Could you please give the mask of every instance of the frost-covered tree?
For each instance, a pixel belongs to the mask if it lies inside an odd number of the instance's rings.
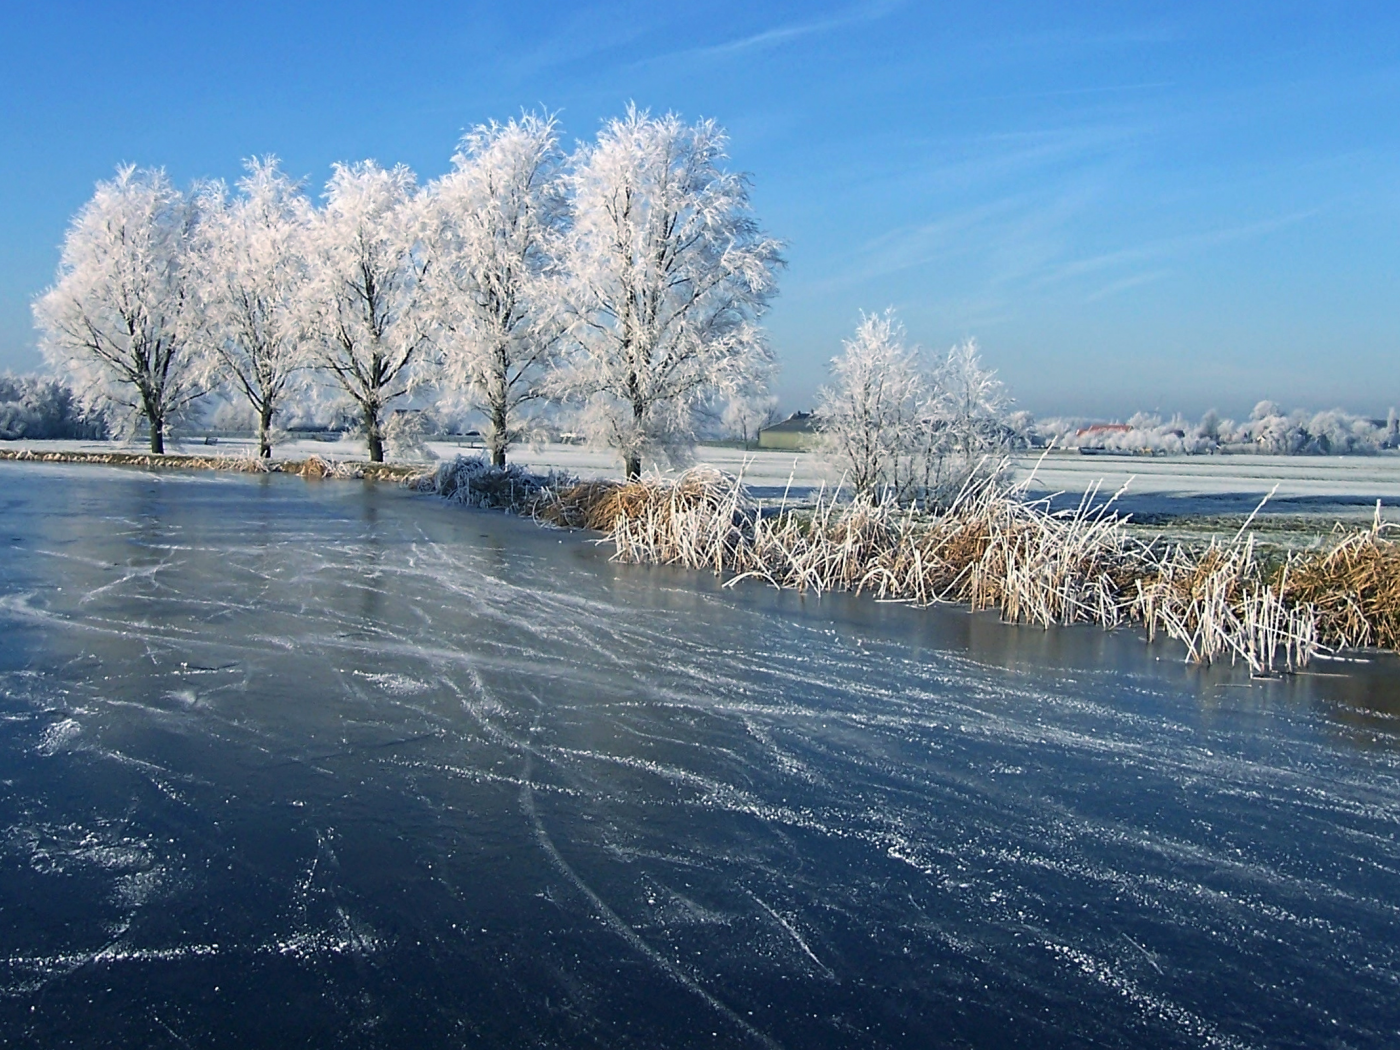
[[[1347,455],[1376,453],[1385,445],[1386,427],[1368,418],[1358,416],[1340,409],[1315,413],[1306,423],[1307,440],[1303,450],[1308,453],[1330,455]]]
[[[1003,384],[994,371],[983,367],[978,346],[974,339],[968,339],[950,349],[937,375],[937,399],[934,412],[945,421],[944,431],[951,449],[972,456],[1005,447],[1007,429],[1005,418],[1011,402]]]
[[[815,415],[824,450],[858,495],[901,498],[910,494],[918,471],[912,461],[921,445],[920,422],[928,391],[919,351],[904,344],[904,331],[889,310],[883,315],[864,315],[852,339],[845,341],[843,353],[831,361],[833,383],[820,389]]]
[[[1307,414],[1303,412],[1295,412],[1287,416],[1276,403],[1266,399],[1257,403],[1251,413],[1250,420],[1242,429],[1245,439],[1274,454],[1298,454],[1304,450],[1308,442],[1306,427]]]
[[[370,161],[351,165],[337,165],[326,191],[326,203],[311,222],[312,272],[308,290],[317,364],[329,374],[355,406],[363,427],[370,461],[382,462],[384,453],[384,418],[386,406],[409,393],[410,388],[425,376],[428,338],[422,307],[423,260],[418,249],[414,175],[404,166],[384,169]]]
[[[757,439],[758,431],[778,420],[777,398],[771,395],[756,393],[736,395],[728,400],[721,417],[721,428],[727,436],[739,439],[746,449]]]
[[[18,376],[0,373],[0,440],[31,439],[69,439],[102,438],[107,436],[106,425],[101,413],[85,412],[70,388],[58,380],[40,376]]]
[[[511,430],[520,407],[543,396],[541,380],[559,351],[564,325],[558,297],[557,260],[569,212],[555,120],[527,114],[518,120],[476,127],[464,137],[451,172],[430,186],[424,210],[426,221],[425,248],[429,262],[427,287],[443,362],[445,383],[486,417],[485,439],[493,466],[505,466]]]
[[[917,456],[922,496],[937,500],[953,495],[978,473],[999,468],[1000,454],[1006,451],[1017,434],[1008,418],[1011,401],[995,371],[984,368],[976,341],[970,339],[951,347],[943,361],[931,373],[926,384],[925,400],[920,412]]]
[[[673,455],[693,443],[696,409],[714,399],[757,390],[765,385],[773,364],[758,320],[775,290],[781,244],[761,231],[751,214],[746,177],[723,170],[725,134],[712,120],[688,125],[673,113],[656,119],[633,107],[603,128],[596,143],[578,150],[571,175],[576,224],[566,254],[575,345],[556,387],[572,400],[584,402],[583,425],[591,438],[620,452],[627,478],[639,476],[644,453]]]
[[[260,456],[271,457],[271,422],[297,371],[307,365],[305,300],[309,273],[307,253],[311,208],[297,185],[279,171],[275,157],[247,161],[247,175],[238,184],[239,196],[230,201],[221,183],[208,188],[201,199],[201,219],[194,252],[200,319],[210,348],[204,362],[211,385],[228,385],[250,404],[257,421]]]
[[[1215,410],[1208,411],[1198,424],[1190,424],[1179,414],[1164,422],[1159,415],[1139,412],[1130,417],[1126,425],[1086,425],[1084,420],[1044,420],[1036,429],[1065,446],[1145,454],[1205,454],[1219,451],[1225,446],[1242,443],[1255,445],[1259,451],[1280,455],[1360,455],[1376,453],[1389,445],[1389,424],[1337,409],[1313,413],[1301,409],[1286,413],[1276,402],[1267,400],[1257,403],[1248,421],[1240,424],[1221,418]]]
[[[145,419],[152,453],[163,453],[165,430],[172,417],[203,392],[187,338],[191,316],[189,246],[197,212],[191,200],[174,187],[163,170],[124,166],[111,181],[100,182],[92,199],[79,211],[66,235],[55,285],[34,304],[42,351],[52,367],[69,381],[85,404],[123,409],[130,420]]]
[[[1032,425],[1028,414],[1016,420],[1007,412],[1011,401],[993,371],[983,368],[975,340],[953,346],[944,359],[930,366],[921,350],[906,345],[904,331],[891,310],[880,316],[864,316],[855,334],[832,364],[834,382],[821,390],[816,415],[824,449],[858,494],[902,500],[940,501],[957,494],[970,479],[998,471],[1002,453]]]
[[[1204,414],[1197,428],[1197,433],[1205,440],[1218,443],[1221,438],[1222,426],[1220,416],[1216,409],[1212,408]]]

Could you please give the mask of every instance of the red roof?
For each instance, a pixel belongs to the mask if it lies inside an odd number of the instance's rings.
[[[1114,423],[1112,424],[1093,424],[1078,429],[1076,433],[1076,437],[1097,433],[1124,432],[1129,432],[1134,429],[1131,425]]]

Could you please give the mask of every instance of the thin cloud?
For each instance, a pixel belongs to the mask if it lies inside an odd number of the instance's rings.
[[[1085,297],[1084,302],[1089,303],[1097,302],[1133,288],[1155,282],[1169,276],[1172,271],[1168,269],[1159,269],[1126,277],[1104,286]]]
[[[930,222],[898,227],[876,236],[859,247],[834,274],[808,282],[807,292],[822,294],[867,283],[905,271],[922,267],[940,258],[977,253],[983,246],[975,231],[1012,221],[1011,216],[1025,208],[1025,198],[1009,197],[946,214]]]
[[[1318,214],[1320,209],[1306,209],[1246,224],[1165,238],[1067,263],[1045,276],[1040,283],[1049,284],[1086,276],[1119,267],[1178,257],[1202,250],[1258,238],[1306,220]]]
[[[645,64],[680,59],[722,58],[753,50],[776,46],[792,40],[825,33],[845,27],[877,21],[904,5],[904,0],[876,0],[876,2],[861,4],[842,13],[826,18],[774,27],[751,35],[712,45],[702,46],[651,58]]]
[[[844,287],[959,258],[976,267],[988,285],[1001,288],[1044,283],[1036,278],[1065,257],[1069,229],[1099,201],[1113,177],[1112,162],[1077,163],[1072,171],[1039,188],[1006,193],[992,199],[945,212],[928,221],[901,224],[867,240],[845,256],[841,271],[826,279],[832,287]],[[1036,143],[1028,152],[1012,148],[1010,156],[974,157],[956,164],[980,175],[975,181],[966,170],[953,182],[988,184],[994,170],[1001,175],[1034,170],[1102,152],[1089,146],[1103,140],[1092,134],[1071,143]],[[947,165],[925,174],[925,182],[948,182]]]
[[[958,100],[965,104],[984,102],[1029,100],[1061,98],[1091,97],[1113,95],[1127,95],[1176,88],[1178,82],[1170,80],[1156,80],[1052,90],[989,94],[970,96]]]
[[[1149,24],[1108,31],[1087,31],[1071,28],[1013,36],[1000,37],[983,45],[985,49],[1019,53],[1028,51],[1061,56],[1074,51],[1097,51],[1171,44],[1181,42],[1187,35],[1180,25],[1170,22]]]
[[[585,65],[599,56],[618,52],[635,45],[656,30],[658,23],[633,15],[624,17],[604,6],[578,9],[533,47],[514,52],[505,48],[497,64],[499,69],[512,80],[520,81],[563,67]]]

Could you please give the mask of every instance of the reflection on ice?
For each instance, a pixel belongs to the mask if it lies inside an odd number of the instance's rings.
[[[1128,635],[1012,628],[957,611],[913,611],[840,596],[817,602],[665,570],[615,566],[588,540],[387,490],[238,476],[167,482],[152,475],[25,466],[5,469],[9,547],[0,582],[0,1035],[42,1043],[158,1029],[171,1045],[300,1041],[360,1045],[870,1045],[1389,1046],[1400,1021],[1400,844],[1400,688],[1390,662],[1259,685],[1226,669],[1201,673]]]

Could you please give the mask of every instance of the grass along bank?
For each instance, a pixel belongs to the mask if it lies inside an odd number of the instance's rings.
[[[1072,509],[1052,510],[1048,500],[1028,498],[1025,481],[1015,485],[989,478],[968,486],[949,507],[929,512],[861,499],[842,501],[835,492],[801,504],[764,506],[752,498],[741,477],[699,467],[674,478],[653,477],[630,483],[533,476],[518,468],[495,472],[479,460],[460,459],[416,480],[413,486],[471,505],[509,507],[556,525],[596,529],[614,544],[618,561],[704,568],[728,577],[727,586],[749,579],[817,594],[838,589],[918,605],[949,602],[998,611],[1007,621],[1039,625],[1093,623],[1112,628],[1133,623],[1184,643],[1190,661],[1240,660],[1256,675],[1298,669],[1330,651],[1369,647],[1400,648],[1400,549],[1378,511],[1370,527],[1339,530],[1319,549],[1300,551],[1260,548],[1246,522],[1231,539],[1197,543],[1141,536],[1114,507],[1115,500],[1090,489]]]
[[[402,481],[422,475],[422,466],[342,461],[313,455],[301,460],[268,460],[253,456],[213,456],[189,454],[159,454],[124,451],[52,450],[35,451],[29,448],[0,449],[0,461],[55,463],[84,463],[101,465],[152,468],[225,471],[243,473],[286,473],[304,477]]]
[[[1382,520],[1379,503],[1368,527],[1339,526],[1307,547],[1258,542],[1253,515],[1229,538],[1176,538],[1147,531],[1116,510],[1116,496],[1104,497],[1091,485],[1075,507],[1057,510],[1027,493],[1030,477],[1013,484],[993,479],[969,485],[948,508],[926,512],[820,490],[815,499],[765,505],[752,496],[742,476],[701,467],[672,478],[652,477],[630,483],[604,479],[582,481],[567,473],[536,474],[516,466],[494,469],[477,457],[462,457],[436,466],[339,461],[314,455],[304,459],[268,461],[256,457],[0,448],[1,460],[289,474],[305,477],[395,481],[467,505],[513,509],[554,525],[596,530],[608,536],[618,561],[704,568],[728,577],[726,586],[748,579],[816,594],[838,589],[918,605],[955,602],[975,610],[996,609],[1007,621],[1039,625],[1093,623],[1112,628],[1133,623],[1184,643],[1189,661],[1240,660],[1258,675],[1296,669],[1329,652],[1373,647],[1400,651],[1400,545],[1392,537],[1397,526]]]

